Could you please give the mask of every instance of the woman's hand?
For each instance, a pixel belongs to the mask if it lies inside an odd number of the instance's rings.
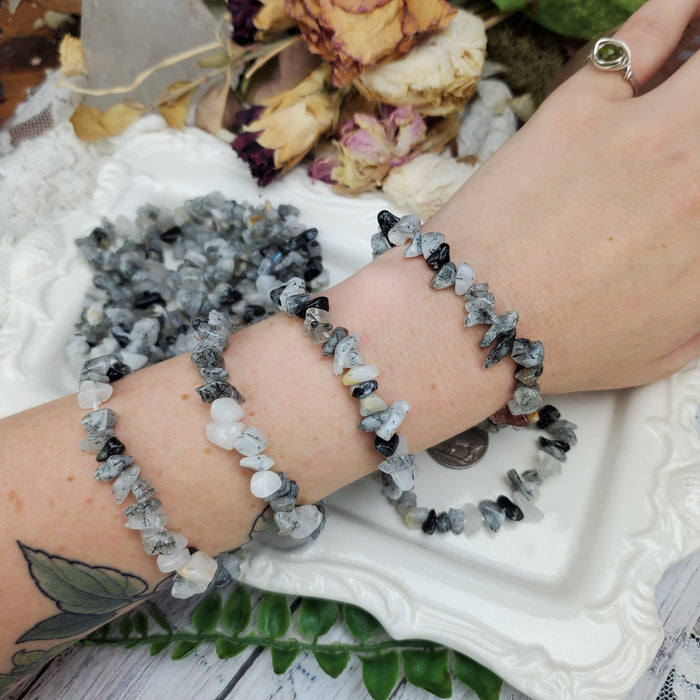
[[[488,281],[502,303],[520,312],[520,335],[543,340],[547,351],[542,387],[547,393],[609,388],[649,383],[677,370],[700,352],[700,55],[693,56],[671,77],[638,98],[619,72],[602,72],[589,63],[559,87],[517,135],[491,158],[424,230],[443,230],[449,237],[455,260],[464,259],[475,264],[480,281]],[[641,87],[656,73],[677,44],[688,22],[700,13],[699,0],[649,0],[614,36],[629,45],[634,73]]]

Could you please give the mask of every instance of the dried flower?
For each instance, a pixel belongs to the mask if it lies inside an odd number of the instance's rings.
[[[355,193],[379,187],[392,168],[399,166],[425,151],[440,150],[456,133],[459,125],[457,119],[437,120],[429,127],[418,111],[408,106],[394,108],[384,105],[379,108],[378,116],[357,112],[353,118],[344,124],[337,146],[337,156],[321,156],[315,160],[310,169],[310,176],[331,183],[338,189],[347,193]]]
[[[423,220],[428,219],[440,209],[476,170],[477,166],[460,162],[451,157],[434,153],[424,153],[409,162],[391,170],[383,182],[382,191],[401,209],[414,212]]]
[[[233,27],[232,39],[240,45],[246,45],[258,41],[265,41],[295,26],[294,20],[288,15],[285,9],[285,0],[228,0],[228,8],[231,14]]]
[[[70,77],[78,75],[87,75],[86,63],[81,40],[66,33],[61,41],[59,48],[59,58],[61,66],[61,71],[66,77]]]
[[[318,54],[331,65],[333,84],[341,87],[358,76],[363,70],[376,66],[379,62],[393,59],[411,49],[422,33],[444,28],[456,12],[446,0],[366,0],[360,3],[349,0],[286,0],[286,8],[289,15],[295,19],[311,51]]]
[[[231,145],[236,153],[247,162],[259,185],[264,186],[273,181],[276,176],[289,170],[307,154],[321,135],[333,127],[337,119],[341,97],[340,91],[329,89],[329,67],[323,64],[294,88],[239,113],[237,117],[243,124],[242,130]]]
[[[460,110],[475,91],[485,60],[486,38],[483,20],[460,9],[445,29],[426,37],[406,55],[362,74],[354,83],[356,87],[367,99],[394,105],[413,105],[423,114],[433,116],[444,115]]]

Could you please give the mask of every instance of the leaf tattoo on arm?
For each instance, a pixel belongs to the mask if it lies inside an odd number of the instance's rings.
[[[138,576],[127,574],[111,567],[94,566],[35,549],[18,542],[33,580],[42,593],[53,600],[61,612],[36,624],[18,639],[18,643],[37,640],[62,639],[85,633],[117,615],[121,609],[145,597],[149,591],[147,583]]]

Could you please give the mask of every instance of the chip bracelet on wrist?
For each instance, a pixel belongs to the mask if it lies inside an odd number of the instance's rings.
[[[240,558],[228,557],[225,562],[188,546],[188,539],[179,532],[167,529],[168,518],[152,484],[141,475],[141,468],[127,452],[125,446],[116,436],[114,431],[119,415],[110,408],[101,407],[113,394],[111,383],[132,371],[118,352],[90,359],[84,364],[80,379],[78,401],[80,408],[92,410],[80,420],[88,435],[79,444],[80,450],[97,453],[95,458],[99,464],[94,473],[96,480],[104,482],[111,481],[115,503],[122,504],[131,494],[136,501],[125,508],[126,527],[139,531],[144,550],[149,554],[156,556],[158,568],[165,573],[175,572],[171,589],[172,597],[185,598],[206,591],[211,585],[224,586],[239,574]]]

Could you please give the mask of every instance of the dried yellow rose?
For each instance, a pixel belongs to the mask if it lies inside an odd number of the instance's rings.
[[[439,116],[460,110],[475,91],[484,64],[486,44],[486,36],[483,20],[460,9],[445,29],[427,36],[407,54],[391,62],[365,72],[354,81],[354,85],[367,99],[391,104],[395,106],[410,105],[416,108],[424,115]]]
[[[264,41],[292,28],[295,26],[295,22],[286,11],[285,6],[285,0],[261,0],[262,6],[253,20],[253,23],[257,30],[256,39],[260,41]]]
[[[307,78],[294,88],[239,113],[244,125],[231,147],[247,162],[253,175],[261,186],[268,184],[278,175],[288,171],[308,153],[320,136],[335,125],[338,115],[341,97],[339,91],[330,89],[329,80],[330,68],[324,64],[312,72]]]
[[[286,8],[289,15],[295,19],[311,51],[319,54],[332,66],[332,80],[334,85],[342,86],[351,81],[367,68],[371,68],[384,61],[393,59],[411,49],[423,33],[444,28],[450,21],[456,11],[444,0],[367,0],[361,3],[350,0],[286,0]]]
[[[239,45],[246,45],[256,41],[266,41],[295,26],[295,22],[287,13],[285,7],[285,0],[240,0],[228,3],[233,29],[233,38]]]

